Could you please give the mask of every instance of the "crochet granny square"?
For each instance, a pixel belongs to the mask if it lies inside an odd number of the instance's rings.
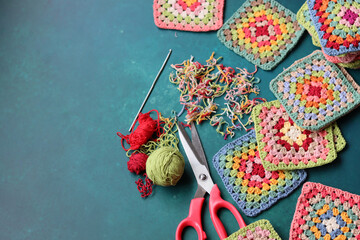
[[[360,1],[356,0],[329,0],[325,1],[321,0],[307,0],[310,16],[314,26],[318,34],[320,42],[325,53],[331,56],[335,56],[346,53],[359,51],[360,49],[359,43],[360,37]]]
[[[268,220],[259,220],[239,230],[231,235],[227,238],[224,240],[277,240],[281,240],[280,236],[276,232],[271,224]]]
[[[360,95],[353,87],[357,85],[347,72],[332,63],[327,61],[320,51],[316,51],[308,56],[296,62],[276,77],[270,84],[270,89],[281,103],[289,114],[292,120],[300,127],[310,130],[317,130],[322,129],[353,109],[360,103]],[[349,81],[345,76],[350,77]]]
[[[295,45],[304,31],[304,28],[299,25],[296,19],[296,15],[275,1],[271,0],[248,0],[242,5],[217,33],[219,39],[227,47],[254,64],[265,70],[270,70],[276,66]]]
[[[302,192],[298,200],[293,220],[291,226],[289,239],[293,240],[297,239],[306,240],[304,239],[342,240],[351,239],[355,240],[360,238],[360,212],[359,208],[360,204],[360,196],[331,187],[326,186],[318,183],[306,182],[303,187]]]
[[[154,14],[154,19],[155,23],[159,28],[170,29],[199,32],[204,31],[218,30],[222,26],[223,22],[223,14],[224,0],[154,0],[153,8]]]
[[[323,130],[314,132],[301,128],[293,122],[289,115],[279,101],[261,103],[254,108],[251,116],[254,121],[254,126],[261,159],[265,169],[270,171],[281,170],[304,169],[323,165],[332,162],[337,156],[334,143],[333,128],[329,127]]]
[[[213,158],[213,162],[227,190],[243,212],[248,216],[255,216],[275,204],[278,200],[287,196],[301,184],[306,179],[306,173],[304,170],[288,171],[268,171],[264,169],[260,158],[254,130],[251,130],[250,132],[234,141],[227,144],[219,150]]]

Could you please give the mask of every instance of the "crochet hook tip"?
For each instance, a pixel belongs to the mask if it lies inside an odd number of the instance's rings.
[[[162,65],[153,82],[143,102],[134,119],[128,131],[131,132],[134,126],[139,115],[148,99],[158,79],[166,64],[172,52],[172,49],[169,49],[169,51]]]

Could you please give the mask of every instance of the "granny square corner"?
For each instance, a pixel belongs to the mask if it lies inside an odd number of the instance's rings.
[[[320,131],[312,131],[304,129],[295,124],[278,100],[270,102],[266,102],[258,105],[253,109],[252,116],[256,133],[256,137],[259,149],[260,155],[264,168],[270,171],[279,170],[289,170],[310,168],[320,166],[331,162],[335,160],[337,156],[334,140],[333,130],[332,126]]]
[[[247,226],[240,229],[234,233],[232,234],[227,238],[224,240],[255,240],[259,239],[264,240],[281,240],[280,236],[278,234],[273,227],[269,221],[265,219],[264,219],[254,222]]]
[[[255,216],[274,205],[279,200],[287,196],[299,186],[305,179],[307,175],[305,170],[285,171],[281,170],[277,171],[269,171],[264,169],[260,159],[258,147],[256,141],[255,131],[251,130],[246,134],[222,147],[213,157],[213,163],[227,190],[243,212],[248,216]]]
[[[296,208],[290,230],[290,240],[311,239],[321,239],[328,240],[332,239],[339,240],[353,239],[355,240],[360,238],[360,212],[359,208],[360,204],[360,196],[318,183],[306,182],[303,186],[301,194],[298,199]]]
[[[247,0],[232,16],[217,33],[219,40],[227,47],[254,64],[265,70],[270,70],[280,63],[286,55],[296,44],[303,33],[304,29],[298,22],[294,13],[287,9],[277,2],[273,0]]]
[[[186,31],[203,32],[217,30],[223,25],[223,16],[224,0],[154,0],[153,9],[154,21],[157,27],[165,29],[172,29]]]
[[[332,63],[327,61],[321,51],[315,51],[306,57],[297,61],[292,65],[286,69],[270,82],[270,89],[281,103],[292,119],[299,127],[314,131],[319,130],[324,128],[336,120],[356,107],[360,104],[360,93],[358,85],[344,69]]]
[[[325,0],[327,1],[319,0],[307,0],[310,16],[314,26],[318,34],[321,46],[326,54],[332,56],[336,56],[342,54],[359,51],[360,49],[359,43],[360,39],[360,0]]]

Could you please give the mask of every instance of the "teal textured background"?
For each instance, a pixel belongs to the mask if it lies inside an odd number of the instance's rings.
[[[134,182],[138,178],[127,170],[125,153],[115,132],[126,133],[169,48],[173,48],[173,53],[144,110],[156,109],[169,116],[172,110],[181,110],[178,101],[179,94],[175,86],[169,83],[170,63],[179,63],[193,55],[197,61],[204,62],[214,50],[217,56],[224,56],[223,64],[233,67],[244,67],[252,71],[254,66],[225,47],[216,37],[216,32],[197,33],[158,29],[153,23],[152,1],[96,0],[18,0],[6,1],[0,0],[0,7],[0,239],[21,240],[96,239],[173,239],[177,225],[188,213],[189,203],[197,187],[188,163],[184,175],[176,187],[155,187],[153,195],[145,200],[141,198]],[[360,138],[360,113],[358,109],[337,121],[348,144],[333,163],[308,171],[308,180],[325,184],[359,194]],[[287,239],[296,201],[300,193],[299,189],[256,218],[243,217],[247,224],[265,218],[270,221],[283,239]],[[315,50],[309,35],[305,33],[299,43],[289,55],[272,71],[259,70],[256,76],[261,78],[261,96],[271,100],[275,99],[269,88],[269,82],[286,67]],[[209,162],[214,154],[227,142],[206,122],[198,128]],[[207,199],[203,215],[203,225],[209,239],[218,239],[208,212]],[[227,0],[225,6],[224,20],[228,19],[243,2],[238,0]],[[222,211],[220,215],[230,233],[238,229],[230,212]],[[213,180],[219,185],[223,198],[235,204],[210,163]],[[294,12],[300,8],[302,1],[278,1]],[[187,230],[183,239],[196,239],[195,230]],[[359,84],[359,71],[349,71]],[[237,137],[245,133],[238,132]]]

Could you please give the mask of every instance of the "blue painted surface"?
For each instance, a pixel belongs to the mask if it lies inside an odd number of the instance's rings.
[[[196,33],[157,29],[153,22],[151,1],[37,0],[0,1],[0,135],[0,239],[12,240],[37,239],[55,240],[64,239],[173,239],[177,225],[188,213],[189,203],[197,187],[187,163],[184,176],[176,187],[156,187],[152,196],[146,200],[141,199],[134,183],[137,177],[129,173],[126,167],[127,159],[116,134],[117,130],[126,133],[169,48],[174,49],[169,63],[178,63],[192,56],[203,63],[213,51],[224,58],[222,64],[254,70],[253,65],[227,49],[216,37],[216,33]],[[359,110],[355,110],[338,122],[348,144],[334,163],[308,171],[308,179],[359,194],[360,118]],[[174,110],[180,109],[176,87],[167,82],[171,67],[167,65],[143,111],[157,109],[167,116]],[[283,239],[287,239],[296,201],[300,193],[299,189],[256,218],[243,217],[247,223],[265,218],[270,220]],[[316,49],[311,43],[309,35],[305,34],[298,45],[284,61],[272,71],[259,70],[256,76],[261,78],[261,96],[270,100],[275,99],[267,84],[285,67]],[[226,143],[209,124],[198,127],[209,160]],[[218,239],[207,209],[203,212],[203,223],[209,239]],[[221,217],[230,232],[237,230],[236,223],[229,212],[221,212]],[[224,18],[228,19],[243,1],[228,0],[226,4]],[[214,168],[210,166],[213,179],[219,186],[225,199],[233,203]],[[302,1],[279,1],[286,7],[295,12],[300,8]],[[353,77],[360,83],[359,71],[350,71]],[[195,230],[185,232],[185,237],[195,238]]]

